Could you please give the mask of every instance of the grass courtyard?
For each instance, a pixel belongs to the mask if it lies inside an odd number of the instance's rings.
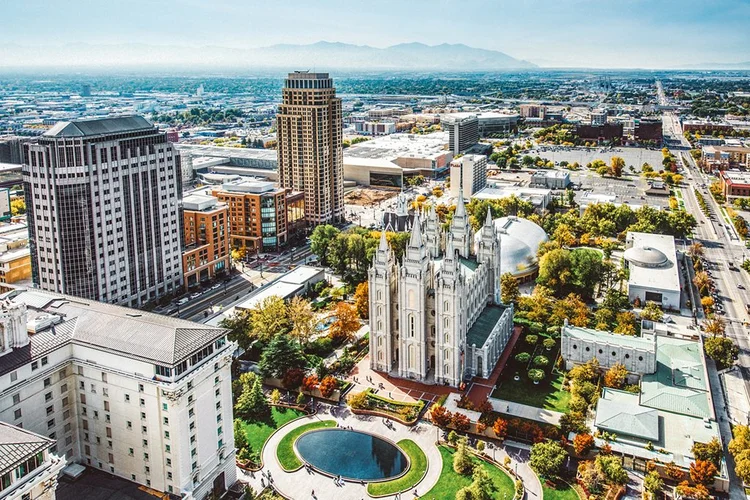
[[[406,474],[392,481],[369,483],[367,487],[367,492],[372,496],[381,496],[390,495],[410,489],[421,480],[425,473],[427,468],[427,457],[419,446],[412,440],[405,439],[396,443],[409,458],[410,462],[410,467]]]
[[[456,493],[462,488],[470,485],[472,481],[471,475],[465,476],[457,474],[453,469],[453,457],[455,450],[445,446],[439,446],[442,459],[442,471],[437,484],[426,494],[420,495],[420,499],[431,500],[452,499],[456,497]],[[481,465],[488,473],[495,487],[491,493],[493,499],[501,499],[513,500],[515,493],[514,481],[501,469],[477,458],[473,458],[474,462]]]
[[[263,445],[273,432],[288,422],[304,415],[304,412],[293,409],[273,406],[269,417],[261,421],[242,421],[242,426],[253,457],[256,462],[258,461]]]
[[[507,368],[501,375],[498,386],[492,393],[493,397],[531,406],[547,409],[564,413],[568,412],[571,395],[569,391],[563,390],[564,374],[553,369],[551,379],[545,379],[537,385],[533,384],[523,373],[519,373],[520,377],[518,381],[513,380],[514,372],[507,373]]]
[[[581,500],[576,490],[567,483],[562,482],[558,484],[558,488],[552,488],[548,486],[542,480],[543,494],[543,500]]]

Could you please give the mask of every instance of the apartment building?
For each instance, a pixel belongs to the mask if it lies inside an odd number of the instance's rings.
[[[228,206],[230,244],[232,248],[243,248],[252,253],[276,251],[290,244],[297,243],[304,235],[306,225],[305,221],[306,199],[303,193],[280,188],[270,182],[250,180],[241,180],[223,184],[220,189],[213,190],[212,195]]]
[[[0,499],[54,500],[58,475],[65,465],[65,459],[56,456],[49,451],[54,441],[43,436],[12,425],[0,422]]]
[[[179,160],[165,134],[142,117],[133,115],[114,118],[86,119],[59,123],[43,134],[35,143],[27,144],[23,175],[28,216],[33,282],[41,289],[122,305],[139,306],[179,289],[182,284],[182,235],[180,207],[181,185]]]
[[[441,125],[449,132],[449,149],[454,155],[465,152],[468,149],[479,142],[479,119],[475,114],[458,113],[454,114],[446,115],[441,118]]]
[[[16,290],[3,295],[0,305],[0,420],[45,436],[51,440],[50,453],[62,455],[69,461],[92,467],[156,490],[188,498],[202,499],[210,492],[221,493],[236,481],[235,453],[233,436],[230,362],[235,344],[227,341],[226,330],[141,311],[41,290]]]
[[[321,224],[342,219],[344,211],[342,133],[342,116],[341,99],[336,97],[333,81],[327,73],[310,73],[303,70],[288,74],[282,93],[283,100],[277,114],[278,166],[279,185],[283,188],[304,193],[305,216],[308,223]]]
[[[465,155],[452,161],[450,169],[450,191],[452,196],[457,197],[460,190],[465,199],[469,199],[476,193],[486,187],[487,183],[487,157],[483,155]]]
[[[719,179],[723,196],[727,199],[739,197],[746,197],[750,196],[750,173],[745,171],[733,170],[725,170],[720,172]]]
[[[230,256],[228,215],[229,211],[226,203],[219,203],[218,199],[212,196],[193,194],[182,198],[185,249],[182,254],[184,275],[183,280],[186,289],[225,273],[231,268]]]

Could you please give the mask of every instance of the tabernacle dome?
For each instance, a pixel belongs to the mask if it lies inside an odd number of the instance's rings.
[[[542,243],[548,241],[548,237],[545,231],[535,223],[523,218],[512,216],[497,218],[493,222],[497,231],[501,249],[500,253],[501,273],[509,272],[520,281],[527,281],[533,278],[538,270],[537,252]],[[478,232],[475,236],[475,245],[478,245],[479,236]]]

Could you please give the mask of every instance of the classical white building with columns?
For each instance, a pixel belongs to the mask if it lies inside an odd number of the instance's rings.
[[[513,307],[500,302],[500,245],[497,232],[489,213],[474,246],[474,236],[465,207],[463,196],[459,193],[457,208],[448,231],[444,235],[434,207],[429,211],[423,228],[419,215],[415,216],[410,239],[401,262],[397,262],[383,232],[369,272],[370,307],[370,352],[372,368],[398,377],[454,386],[473,376],[488,377],[512,334]]]

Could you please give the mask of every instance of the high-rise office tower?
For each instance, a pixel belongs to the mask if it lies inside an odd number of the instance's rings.
[[[306,220],[312,224],[328,223],[343,216],[343,169],[341,100],[337,98],[333,82],[327,73],[294,72],[289,74],[283,89],[283,102],[280,106],[277,117],[278,161],[279,183],[281,187],[304,192]]]
[[[442,127],[448,130],[449,134],[449,148],[454,155],[462,153],[479,142],[479,121],[477,115],[471,115],[467,116],[463,115],[457,116],[445,115],[441,120]]]
[[[58,123],[35,142],[27,145],[23,170],[28,217],[33,281],[41,289],[107,302],[130,306],[138,306],[178,289],[182,281],[181,239],[182,234],[180,206],[181,182],[179,158],[164,134],[140,115],[113,118],[89,119]]]

